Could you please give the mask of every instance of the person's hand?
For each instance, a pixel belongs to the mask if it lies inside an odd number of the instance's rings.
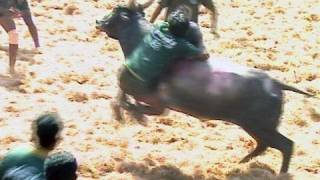
[[[21,18],[22,17],[22,13],[16,9],[12,8],[10,9],[9,10],[9,15],[13,18]]]
[[[210,57],[209,53],[206,52],[204,53],[199,56],[199,60],[205,61],[206,60]]]
[[[193,56],[187,57],[186,60],[193,61],[191,60],[205,61],[206,60],[210,57],[209,53],[205,52],[204,53]]]

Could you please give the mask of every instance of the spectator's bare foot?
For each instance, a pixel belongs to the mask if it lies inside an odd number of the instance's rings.
[[[16,87],[22,84],[23,83],[21,79],[22,78],[8,77],[0,75],[0,86],[10,88]]]
[[[23,77],[23,74],[21,74],[16,71],[15,70],[14,68],[10,68],[9,71],[9,73],[12,79],[21,78]]]
[[[32,52],[35,54],[43,54],[43,50],[39,47],[35,47],[37,48],[32,49]]]
[[[215,29],[211,29],[211,31],[210,31],[215,37],[216,38],[220,38],[220,36],[216,31]]]
[[[14,67],[10,67],[9,70],[9,74],[13,77],[15,77],[16,73],[14,69]]]

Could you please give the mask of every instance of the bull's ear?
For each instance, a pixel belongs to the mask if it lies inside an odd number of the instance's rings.
[[[121,20],[126,22],[130,20],[129,14],[125,12],[121,12],[119,16],[120,16]]]

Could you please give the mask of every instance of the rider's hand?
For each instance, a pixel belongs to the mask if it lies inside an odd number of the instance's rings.
[[[199,56],[199,60],[205,61],[206,60],[210,57],[209,53],[206,52],[204,53]]]

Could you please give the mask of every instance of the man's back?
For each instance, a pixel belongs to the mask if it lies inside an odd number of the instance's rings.
[[[3,180],[44,180],[43,172],[41,172],[38,168],[31,166],[23,165],[21,166],[16,166],[8,170],[7,170],[2,179]]]
[[[12,168],[15,167],[17,167],[25,165],[32,166],[41,170],[42,172],[43,168],[44,158],[34,153],[34,149],[30,147],[22,147],[13,150],[8,153],[0,163],[0,178],[2,178],[6,172],[7,171]]]
[[[130,69],[129,70],[135,74],[137,78],[147,82],[151,82],[159,77],[163,73],[166,71],[169,66],[176,58],[181,56],[196,55],[201,53],[203,50],[194,46],[184,38],[179,38],[175,37],[169,32],[168,27],[168,23],[162,23],[143,39],[143,41],[137,48],[130,56],[126,62],[126,66]]]

